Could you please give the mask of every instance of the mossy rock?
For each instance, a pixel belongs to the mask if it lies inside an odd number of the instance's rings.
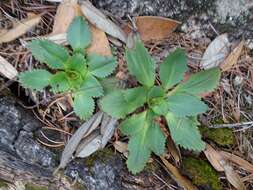
[[[201,133],[203,137],[209,139],[213,141],[219,145],[224,146],[229,146],[234,144],[235,142],[235,138],[232,129],[228,128],[210,128],[202,126],[202,127],[199,128]]]
[[[3,188],[7,188],[8,187],[8,183],[5,181],[0,179],[0,189]]]
[[[190,157],[183,159],[182,165],[183,171],[192,181],[196,186],[206,187],[210,187],[213,190],[221,190],[222,188],[217,172],[213,169],[209,163],[205,161]]]
[[[48,188],[46,187],[41,186],[33,184],[34,183],[27,183],[25,186],[25,190],[48,190]]]

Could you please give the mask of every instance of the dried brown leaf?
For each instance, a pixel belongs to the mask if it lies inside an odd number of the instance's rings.
[[[17,70],[5,59],[1,56],[0,57],[0,73],[6,77],[6,78],[10,79],[14,79],[18,74]]]
[[[83,14],[88,20],[88,21],[101,30],[114,37],[124,42],[126,42],[126,35],[124,31],[118,26],[110,20],[106,18],[106,16],[99,10],[95,7],[88,1],[82,1],[81,5],[81,9]]]
[[[162,161],[171,174],[174,179],[177,183],[185,188],[185,189],[190,190],[197,190],[197,188],[186,178],[180,174],[179,170],[170,163],[163,157],[160,157]]]
[[[144,41],[157,40],[161,40],[167,38],[177,27],[181,23],[175,20],[163,17],[155,16],[137,16],[139,17],[135,17],[135,18],[137,29],[140,34],[141,39]]]
[[[235,65],[237,64],[238,59],[240,56],[243,49],[243,47],[245,43],[244,41],[241,41],[233,50],[224,61],[220,66],[222,70],[222,71],[226,71],[230,69]]]
[[[120,141],[115,141],[113,144],[114,148],[119,152],[121,153],[126,157],[128,157],[128,144],[124,142]]]
[[[224,169],[222,165],[221,166],[221,161],[225,160],[224,159],[220,154],[220,153],[213,148],[213,147],[208,144],[206,144],[206,150],[205,148],[204,152],[207,158],[211,164],[216,170],[220,172],[224,171]]]
[[[80,7],[77,3],[77,0],[63,0],[58,7],[57,10],[54,21],[53,30],[52,34],[56,34],[65,33],[67,30],[74,17],[77,16],[81,15]]]
[[[247,161],[236,155],[232,154],[228,152],[222,151],[220,151],[221,155],[228,160],[236,164],[244,169],[249,172],[253,173],[253,165]]]
[[[24,34],[28,31],[33,27],[39,23],[41,19],[41,16],[39,15],[32,14],[30,13],[27,19],[24,19],[15,24],[14,27],[1,35],[0,36],[0,44],[3,43],[12,41],[16,39]]]

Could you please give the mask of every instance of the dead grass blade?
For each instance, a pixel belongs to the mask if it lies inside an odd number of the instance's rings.
[[[0,36],[0,44],[3,43],[9,42],[14,40],[21,36],[31,29],[33,27],[39,23],[41,19],[41,16],[39,15],[32,14],[30,13],[27,19],[24,19],[15,24],[14,23],[14,27],[1,35]]]
[[[188,179],[181,175],[177,168],[175,167],[170,163],[163,157],[162,156],[160,157],[162,161],[166,167],[172,175],[172,176],[177,183],[185,188],[185,189],[190,190],[198,190]]]
[[[1,56],[0,57],[0,73],[6,77],[6,78],[10,79],[14,79],[18,74],[17,70],[5,59]]]
[[[226,71],[230,69],[235,65],[237,64],[238,59],[240,56],[243,49],[243,47],[245,43],[244,41],[241,41],[233,50],[224,61],[220,66],[222,70],[222,71]]]
[[[88,1],[82,1],[81,6],[82,14],[83,12],[84,16],[88,19],[88,21],[101,30],[114,37],[124,42],[126,42],[126,37],[127,39],[125,32],[118,26],[110,20],[106,18],[106,17],[101,11],[96,8]]]

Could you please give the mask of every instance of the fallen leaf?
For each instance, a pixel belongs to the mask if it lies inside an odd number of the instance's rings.
[[[221,160],[222,162],[224,158],[220,155],[220,153],[216,151],[213,147],[208,144],[206,144],[206,150],[205,148],[204,153],[211,164],[216,170],[220,172],[224,171],[224,169],[222,165],[221,164]]]
[[[120,141],[115,141],[113,144],[114,148],[119,152],[121,153],[126,157],[128,157],[128,144],[124,142]]]
[[[236,189],[241,190],[245,190],[245,187],[239,175],[234,171],[232,167],[228,162],[226,158],[220,153],[222,152],[217,151],[211,146],[208,144],[206,144],[206,149],[204,152],[207,158],[211,164],[216,170],[220,172],[224,171],[227,179]]]
[[[239,175],[233,170],[232,166],[228,165],[225,161],[225,163],[222,163],[223,167],[224,167],[224,171],[227,179],[236,189],[241,190],[246,190],[246,189]]]
[[[253,173],[253,165],[247,161],[243,159],[236,155],[232,154],[228,152],[222,151],[220,151],[221,155],[228,160],[238,165],[247,171]]]
[[[80,7],[77,3],[77,0],[63,0],[57,8],[57,10],[54,21],[53,30],[52,34],[56,34],[65,33],[67,30],[74,17],[77,16],[81,15]]]
[[[112,55],[111,50],[109,43],[109,42],[105,33],[101,30],[93,26],[91,26],[92,38],[92,42],[88,49],[87,50],[88,53],[95,53],[101,55],[107,56],[111,56]]]
[[[18,23],[14,24],[14,27],[1,35],[0,36],[0,44],[3,43],[12,41],[16,39],[24,34],[28,31],[33,27],[39,23],[41,19],[41,16],[39,15],[31,14],[30,12],[27,19],[20,20]]]
[[[90,134],[90,135],[85,138],[83,138],[81,142],[79,144],[77,148],[76,147],[75,157],[84,158],[89,156],[96,151],[101,148],[101,145],[102,137],[99,133],[98,131],[94,131],[94,132]]]
[[[142,40],[144,41],[157,40],[161,40],[167,38],[177,27],[177,26],[182,23],[175,20],[163,17],[155,16],[139,16],[134,18],[135,20],[136,26]],[[129,27],[127,30],[128,25],[127,24],[124,30],[128,32],[128,31],[132,31],[131,30]]]
[[[0,57],[0,73],[6,77],[6,78],[10,79],[14,79],[18,74],[17,70],[5,59],[1,56]]]
[[[170,136],[168,136],[167,139],[167,143],[168,151],[171,155],[175,161],[178,166],[181,162],[181,160],[182,160],[180,151],[178,147],[174,142]]]
[[[87,121],[81,126],[78,129],[70,139],[65,147],[61,157],[60,164],[56,170],[54,172],[55,175],[59,169],[64,168],[71,159],[74,153],[80,142],[83,138],[85,134],[89,133],[90,129],[93,128],[97,127],[100,123],[102,118],[103,113],[102,112],[98,112],[94,115]]]
[[[101,30],[114,37],[124,42],[126,42],[126,39],[127,37],[124,31],[118,26],[110,20],[106,18],[106,16],[99,10],[95,7],[88,1],[82,1],[81,4],[81,10],[83,14],[88,20],[88,21]]]
[[[229,53],[230,42],[229,42],[227,34],[222,34],[217,37],[210,43],[205,52],[200,63],[200,64],[204,69],[208,69],[219,66],[222,61],[224,61],[224,60]]]
[[[190,190],[197,190],[197,189],[188,179],[181,175],[177,168],[175,167],[164,158],[165,157],[160,156],[161,159],[164,164],[171,174],[174,179],[177,183],[185,188],[185,189]]]
[[[240,56],[243,49],[243,47],[245,43],[244,41],[241,41],[233,50],[228,56],[225,60],[220,66],[222,70],[222,71],[226,71],[230,69],[235,65],[237,64],[238,59]]]

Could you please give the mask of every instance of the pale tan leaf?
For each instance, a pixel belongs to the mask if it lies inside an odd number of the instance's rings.
[[[77,16],[81,15],[80,7],[77,3],[77,0],[63,0],[58,7],[57,10],[54,21],[53,30],[52,34],[56,34],[65,33],[67,30],[74,17]]]
[[[229,53],[229,48],[231,44],[230,43],[228,39],[228,35],[227,34],[223,34],[217,37],[210,43],[205,52],[200,63],[200,64],[204,69],[208,69],[219,66]]]
[[[181,175],[177,168],[175,167],[164,158],[165,157],[160,156],[161,159],[164,164],[168,170],[169,171],[176,182],[183,187],[188,190],[197,190],[197,189],[188,179]]]
[[[243,47],[245,43],[244,41],[241,41],[233,50],[224,61],[220,66],[222,70],[222,71],[226,71],[230,69],[235,65],[237,64],[238,59],[240,56],[243,49]]]
[[[244,169],[249,172],[253,173],[253,165],[247,161],[243,159],[236,155],[232,154],[228,152],[222,151],[220,151],[221,155],[228,160],[236,164]]]
[[[218,151],[216,151],[213,147],[206,143],[206,150],[205,148],[204,152],[207,158],[211,164],[216,170],[220,172],[224,171],[224,169],[222,165],[221,166],[221,161],[225,160],[223,158]]]
[[[16,39],[24,34],[28,31],[33,27],[39,23],[41,19],[41,15],[29,14],[29,17],[26,19],[21,20],[21,21],[14,25],[14,27],[1,35],[0,36],[0,44],[3,43],[12,41]]]
[[[106,18],[106,16],[99,10],[95,7],[88,1],[82,1],[81,5],[81,9],[83,14],[88,20],[88,21],[101,30],[114,37],[122,41],[122,42],[126,42],[126,37],[127,39],[125,32],[118,26],[110,20]]]
[[[91,26],[92,38],[92,42],[88,49],[87,50],[88,53],[95,53],[101,55],[107,56],[111,56],[112,55],[111,50],[109,43],[109,42],[105,33],[101,30],[93,26]]]
[[[228,181],[238,190],[244,190],[246,189],[239,175],[233,170],[232,166],[231,166],[226,162],[222,161],[224,162],[221,163],[224,169],[225,174]]]
[[[5,59],[1,56],[0,57],[0,73],[6,77],[6,78],[10,79],[14,79],[18,74],[17,70]]]

